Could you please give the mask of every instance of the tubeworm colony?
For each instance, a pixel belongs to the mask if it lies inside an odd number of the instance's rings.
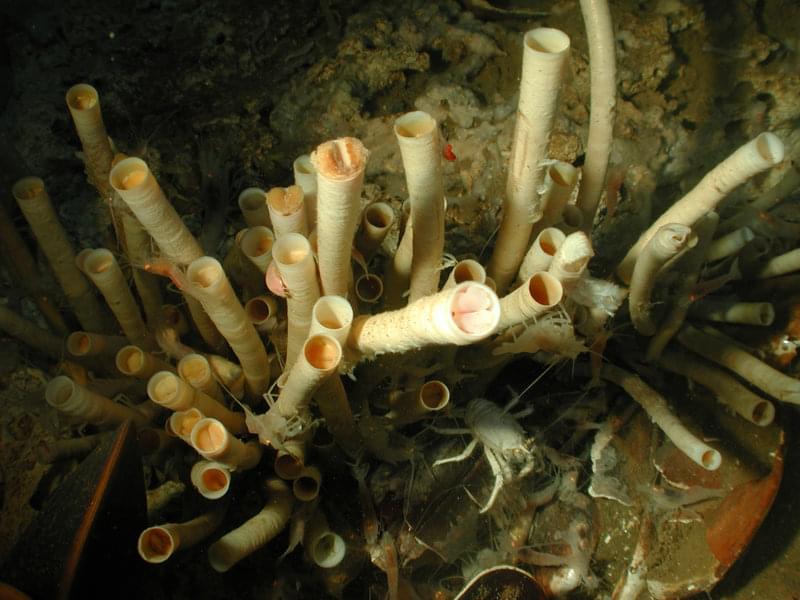
[[[179,214],[165,164],[123,154],[121,132],[106,130],[101,109],[103,85],[77,84],[65,91],[88,181],[101,203],[94,229],[104,247],[81,249],[61,223],[47,172],[19,179],[10,190],[32,238],[21,240],[2,212],[6,251],[21,265],[30,264],[34,239],[54,275],[64,302],[52,303],[38,286],[19,280],[32,301],[25,315],[0,305],[0,328],[50,361],[44,397],[63,422],[62,437],[40,451],[50,463],[87,452],[97,443],[77,432],[106,430],[132,419],[141,434],[151,489],[183,481],[187,489],[133,541],[144,562],[170,564],[173,553],[186,552],[215,572],[264,567],[264,585],[297,589],[300,597],[452,598],[473,575],[498,563],[522,565],[550,594],[599,593],[615,584],[592,563],[597,541],[594,501],[641,508],[642,532],[627,575],[620,575],[614,598],[635,598],[647,587],[656,597],[663,582],[648,572],[644,537],[677,507],[722,499],[731,489],[691,490],[678,502],[611,477],[615,462],[609,457],[635,413],[653,423],[651,452],[676,451],[697,474],[724,470],[732,455],[687,402],[673,398],[679,388],[704,389],[748,428],[770,428],[784,404],[800,404],[800,381],[788,371],[799,332],[788,329],[756,356],[753,330],[774,334],[788,307],[769,290],[784,284],[797,295],[799,215],[780,208],[797,186],[795,131],[760,131],[736,146],[725,140],[715,153],[727,156],[646,217],[655,176],[642,164],[621,164],[613,150],[618,84],[612,15],[605,0],[582,0],[581,65],[590,67],[580,159],[556,146],[563,112],[574,99],[573,39],[543,17],[517,40],[521,57],[518,96],[481,125],[457,113],[467,109],[428,94],[363,135],[315,139],[276,186],[238,188],[238,209],[218,253],[206,247],[196,223]],[[542,538],[539,515],[557,506],[563,519],[555,536]],[[468,242],[447,235],[470,209],[475,216]],[[484,33],[464,37],[463,52],[489,42]],[[491,155],[492,183],[472,166]],[[729,200],[740,190],[755,201],[744,207]],[[482,221],[470,203],[492,208]]]

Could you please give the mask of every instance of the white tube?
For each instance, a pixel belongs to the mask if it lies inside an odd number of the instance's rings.
[[[470,259],[466,259],[458,262],[451,270],[445,283],[442,287],[443,290],[454,287],[458,284],[468,281],[480,283],[485,283],[486,279],[486,272],[483,266],[475,260]]]
[[[332,568],[340,564],[346,555],[347,548],[343,538],[339,535],[331,531],[324,514],[318,509],[308,524],[303,539],[303,544],[314,564],[322,568]]]
[[[756,277],[762,279],[773,277],[777,277],[785,274],[800,270],[800,248],[798,248],[776,257],[772,258],[757,272]]]
[[[257,466],[262,456],[263,446],[255,440],[245,443],[233,436],[219,420],[207,417],[198,421],[194,426],[190,435],[191,444],[203,458],[222,463],[232,470],[247,470]]]
[[[239,248],[243,255],[255,265],[262,274],[265,274],[269,265],[272,260],[272,251],[275,240],[275,235],[272,230],[264,226],[256,226],[246,229],[239,240]]]
[[[617,273],[624,282],[629,282],[637,259],[643,247],[661,226],[670,223],[678,223],[691,226],[704,215],[714,210],[717,206],[730,192],[757,174],[781,162],[784,157],[784,146],[782,141],[772,133],[765,132],[742,146],[708,173],[703,178],[693,189],[664,212],[640,237],[617,268]]]
[[[496,281],[498,292],[504,293],[516,275],[528,245],[534,223],[540,219],[543,213],[539,195],[539,188],[542,181],[549,137],[554,121],[562,77],[570,50],[570,38],[561,31],[549,28],[536,28],[525,33],[519,103],[509,166],[506,193],[503,209],[504,213],[495,248],[487,269],[488,274]]]
[[[450,396],[449,388],[443,381],[432,380],[425,383],[417,390],[402,394],[394,401],[390,401],[391,410],[385,415],[395,423],[403,425],[411,423],[442,410],[449,404]]]
[[[342,349],[337,339],[321,334],[311,336],[305,341],[302,351],[289,371],[284,385],[276,402],[270,410],[276,411],[283,417],[288,419],[297,415],[302,415],[307,411],[314,393],[324,380],[335,372],[342,358]]]
[[[704,443],[688,430],[680,421],[669,408],[665,399],[653,389],[648,386],[638,377],[613,365],[607,363],[603,365],[601,376],[623,388],[635,401],[641,405],[650,418],[676,446],[680,450],[695,463],[708,470],[717,470],[721,463],[721,455],[718,451]]]
[[[265,347],[235,294],[219,262],[212,257],[201,257],[192,262],[188,267],[186,275],[192,286],[190,292],[199,300],[206,312],[238,358],[243,370],[249,393],[257,397],[266,392],[270,378],[270,368]]]
[[[272,252],[287,291],[288,334],[285,372],[290,369],[299,354],[308,334],[314,304],[320,296],[313,254],[308,240],[300,234],[285,234],[276,242]]]
[[[546,271],[532,274],[523,285],[499,300],[500,310],[500,318],[497,329],[501,331],[524,321],[535,318],[556,306],[563,299],[563,287],[560,281]]]
[[[373,304],[379,301],[383,293],[383,281],[379,276],[368,273],[359,276],[356,280],[354,286],[355,295],[358,300],[366,304]]]
[[[350,264],[351,250],[361,208],[360,198],[367,159],[369,153],[359,139],[348,137],[322,143],[310,157],[317,172],[317,225],[319,270],[322,292],[326,295],[346,295],[352,280],[352,272]]]
[[[293,480],[300,476],[303,470],[305,461],[305,442],[296,438],[286,440],[283,445],[283,449],[277,451],[273,466],[276,475],[286,480]]]
[[[271,225],[269,214],[266,203],[266,191],[257,187],[250,187],[243,190],[238,197],[238,203],[246,224],[248,228],[256,227],[260,226],[267,227]]]
[[[356,247],[362,254],[367,261],[371,258],[380,247],[394,223],[395,217],[392,207],[388,204],[384,202],[375,202],[364,209],[361,222],[361,227],[355,242]]]
[[[163,370],[174,371],[173,367],[150,353],[145,351],[138,347],[133,345],[127,345],[122,348],[116,353],[115,362],[117,369],[123,374],[130,377],[134,377],[138,379],[147,380],[155,373]]]
[[[499,302],[495,293],[485,285],[472,282],[465,282],[453,288],[420,299],[402,309],[357,318],[354,322],[348,340],[349,347],[365,356],[370,357],[387,352],[403,352],[434,344],[447,344],[466,345],[482,340],[495,332],[500,318]]]
[[[313,230],[317,223],[317,174],[310,156],[305,154],[298,157],[293,163],[294,181],[295,185],[299,185],[303,190],[304,198],[304,204],[306,209],[307,223],[310,230]]]
[[[154,402],[174,411],[184,411],[194,407],[199,409],[204,416],[216,418],[223,422],[228,429],[235,433],[243,433],[248,430],[245,425],[245,414],[233,412],[213,398],[197,390],[181,379],[174,373],[167,371],[160,371],[152,376],[147,385],[147,392],[150,399]]]
[[[517,277],[518,281],[525,281],[533,274],[540,271],[546,271],[549,267],[554,256],[565,240],[566,236],[561,230],[554,227],[547,227],[538,234],[525,256],[519,269]]]
[[[77,384],[69,377],[61,375],[54,378],[47,385],[45,391],[45,399],[50,406],[65,414],[86,422],[100,426],[114,427],[130,419],[137,425],[141,426],[147,423],[147,419],[142,413],[121,404],[116,403]]]
[[[152,564],[156,564],[164,562],[176,551],[181,548],[188,548],[198,543],[210,535],[221,523],[225,513],[224,508],[217,508],[184,523],[171,523],[149,527],[140,534],[137,545],[139,554],[143,560]]]
[[[746,420],[760,426],[768,426],[774,421],[775,409],[773,404],[767,400],[753,393],[733,377],[691,353],[678,352],[667,347],[659,358],[659,365],[670,371],[684,376],[711,390],[719,402],[728,406]]]
[[[544,181],[545,190],[543,199],[544,211],[540,225],[546,227],[553,226],[561,221],[563,212],[571,197],[578,180],[578,169],[571,164],[561,161],[556,161],[548,167],[545,174]]]
[[[138,158],[126,158],[118,163],[112,168],[109,176],[111,184],[156,242],[164,256],[172,262],[182,265],[186,265],[203,255],[202,249],[165,196],[161,188],[145,162]]]
[[[728,339],[718,332],[710,334],[690,326],[685,325],[676,338],[686,348],[716,363],[729,369],[776,399],[793,404],[800,404],[800,381],[777,370],[748,353],[733,341]]]
[[[230,486],[231,478],[230,470],[224,465],[213,461],[202,460],[195,463],[191,469],[190,478],[193,485],[204,498],[211,500],[215,500],[224,496],[228,491]]]
[[[245,303],[244,308],[248,318],[253,324],[258,332],[264,334],[268,334],[274,331],[277,326],[278,322],[279,307],[277,298],[273,296],[265,294],[251,298]]]
[[[400,148],[406,179],[411,208],[411,218],[416,230],[413,242],[409,303],[438,291],[441,261],[444,244],[444,201],[441,138],[436,120],[427,113],[418,110],[403,115],[394,121],[394,132]]]
[[[615,38],[607,0],[581,0],[580,4],[589,43],[591,90],[590,123],[580,186],[576,204],[583,212],[583,223],[586,229],[591,229],[600,197],[604,187],[612,141],[616,101],[616,89]]]
[[[206,417],[201,411],[195,407],[186,410],[173,412],[169,417],[168,421],[169,425],[166,429],[187,443],[191,445],[191,433],[197,423]]]
[[[708,297],[692,304],[689,308],[689,314],[694,317],[706,320],[727,323],[733,323],[763,326],[771,326],[775,317],[775,311],[771,302],[741,302],[737,300],[718,300]]]
[[[737,253],[755,238],[755,233],[748,227],[741,227],[713,241],[706,255],[706,261],[713,262]]]
[[[290,517],[293,500],[288,488],[285,483],[277,479],[270,479],[264,484],[269,495],[269,500],[265,506],[260,512],[236,529],[226,534],[211,546],[208,551],[208,559],[213,569],[219,572],[226,572],[235,564],[267,543],[281,532],[288,522]]]
[[[267,206],[269,211],[275,237],[279,238],[286,233],[298,233],[307,237],[309,231],[306,219],[306,211],[304,205],[303,188],[297,185],[286,188],[272,188],[266,195]]]

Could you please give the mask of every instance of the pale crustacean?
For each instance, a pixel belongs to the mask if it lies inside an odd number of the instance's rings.
[[[451,457],[437,460],[433,463],[433,467],[448,463],[462,461],[468,458],[479,444],[483,445],[484,454],[494,476],[494,484],[489,498],[479,512],[484,513],[491,509],[504,485],[531,473],[536,464],[535,455],[531,449],[532,441],[517,420],[531,413],[531,409],[527,408],[515,413],[508,412],[519,402],[520,396],[515,394],[503,409],[492,402],[482,398],[475,398],[467,403],[464,419],[467,428],[434,428],[438,433],[459,435],[466,434],[472,435],[472,439],[461,453]]]

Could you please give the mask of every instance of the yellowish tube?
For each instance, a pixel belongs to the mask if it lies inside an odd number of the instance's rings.
[[[406,293],[410,280],[413,246],[413,228],[410,216],[406,221],[404,230],[386,273],[384,285],[385,289],[385,298],[384,305],[386,309],[391,310],[399,308],[407,303]]]
[[[549,28],[538,28],[526,32],[523,43],[523,59],[519,103],[509,166],[503,217],[496,244],[486,272],[495,280],[499,292],[504,293],[517,273],[529,242],[533,226],[543,215],[539,189],[544,173],[544,165],[549,137],[554,121],[563,72],[569,56],[570,39],[564,32]]]
[[[483,266],[475,260],[470,259],[466,259],[458,262],[451,270],[445,283],[441,289],[448,289],[466,281],[471,281],[479,283],[485,283],[486,279],[486,272]]]
[[[322,477],[321,471],[316,466],[305,466],[301,471],[297,478],[292,481],[292,490],[295,498],[302,502],[309,502],[314,500],[318,497],[321,485]]]
[[[317,225],[319,270],[322,292],[326,295],[346,295],[352,280],[352,272],[350,264],[351,248],[361,209],[360,198],[367,159],[369,153],[359,139],[348,137],[322,143],[310,157],[317,172]]]
[[[4,331],[31,347],[53,358],[60,359],[64,345],[62,339],[57,337],[20,316],[16,312],[0,304],[0,330]]]
[[[114,154],[102,118],[99,95],[94,87],[84,83],[71,86],[66,94],[66,102],[82,146],[84,160],[90,183],[95,187],[105,202],[111,202],[112,192],[108,179]],[[108,223],[108,215],[104,218]]]
[[[318,334],[308,338],[303,346],[303,350],[289,371],[284,385],[275,404],[270,410],[276,411],[285,419],[289,419],[298,415],[303,416],[307,411],[314,393],[325,379],[335,373],[342,357],[342,349],[338,341],[326,335]]]
[[[115,359],[115,363],[117,368],[122,374],[139,379],[147,380],[155,373],[163,370],[174,371],[173,367],[150,353],[145,351],[139,347],[134,345],[126,345],[117,352]]]
[[[151,377],[147,386],[147,393],[151,400],[174,411],[183,411],[193,408],[198,408],[202,414],[208,417],[213,417],[223,422],[228,429],[236,434],[246,432],[245,415],[241,413],[234,413],[211,397],[192,387],[173,373],[168,371],[160,371]]]
[[[426,112],[414,111],[401,116],[394,122],[394,132],[401,151],[411,207],[411,216],[416,232],[413,242],[409,303],[438,291],[444,240],[444,201],[441,138],[437,121]]]
[[[317,223],[317,174],[311,159],[310,155],[304,154],[297,158],[293,163],[294,183],[302,188],[304,196],[304,202],[309,230],[313,230]]]
[[[343,561],[347,552],[347,545],[342,537],[331,530],[323,512],[319,508],[309,522],[303,538],[303,544],[311,560],[318,566],[325,569],[334,568]]]
[[[107,249],[101,248],[90,250],[83,258],[83,270],[101,292],[115,317],[119,323],[124,334],[132,343],[148,348],[154,348],[154,341],[148,338],[148,333],[135,300],[128,286],[125,278],[113,254]]]
[[[303,471],[306,456],[305,447],[305,441],[300,439],[289,439],[284,442],[284,448],[277,451],[274,463],[274,470],[276,475],[286,480],[293,480],[300,476]]]
[[[263,226],[255,226],[245,230],[239,241],[239,248],[243,255],[255,265],[262,274],[265,274],[269,265],[272,260],[272,251],[275,240],[275,235],[271,229]]]
[[[147,420],[143,414],[129,407],[116,403],[77,384],[68,376],[57,376],[50,381],[45,390],[45,398],[48,404],[59,411],[77,419],[96,425],[106,427],[114,427],[130,419],[138,426],[146,424]]]
[[[278,479],[271,479],[266,482],[265,487],[269,495],[269,500],[262,510],[239,527],[223,536],[209,548],[208,555],[209,561],[213,569],[219,572],[225,572],[241,560],[266,544],[283,530],[290,518],[293,501],[292,495],[285,483]]]
[[[563,299],[563,287],[560,281],[547,272],[540,272],[534,274],[521,286],[501,299],[499,303],[500,309],[500,317],[497,329],[500,331],[541,315],[556,306]]]
[[[217,419],[206,417],[196,422],[190,435],[191,444],[203,458],[225,464],[230,470],[248,470],[257,466],[262,456],[263,446],[254,440],[246,443],[233,436],[223,424]]]
[[[91,332],[102,333],[107,327],[106,313],[95,296],[89,283],[75,264],[75,254],[54,210],[43,181],[36,177],[27,177],[17,181],[12,188],[12,193],[49,263],[53,272],[82,328]]]
[[[594,254],[591,242],[587,235],[582,232],[576,232],[569,235],[560,246],[554,255],[548,270],[550,274],[560,281],[566,295],[576,286],[578,281],[587,269],[589,261]]]
[[[191,445],[191,433],[197,423],[205,417],[199,409],[194,407],[187,410],[173,412],[168,419],[169,425],[168,429],[177,436],[187,443]]]
[[[273,249],[273,256],[287,292],[288,335],[285,372],[291,369],[300,352],[308,334],[313,306],[320,296],[313,254],[308,240],[300,234],[290,233],[277,240]]]
[[[449,404],[450,396],[449,388],[443,381],[432,380],[425,383],[417,390],[407,393],[403,393],[394,401],[390,403],[391,409],[385,416],[397,424],[402,425],[411,423],[427,417],[442,410]]]
[[[213,398],[219,402],[224,402],[224,397],[222,391],[214,376],[210,363],[204,355],[196,353],[192,353],[186,355],[179,360],[177,367],[177,372],[181,378],[185,381],[192,387]]]
[[[361,222],[361,227],[356,239],[356,247],[361,253],[367,261],[371,258],[380,247],[386,237],[391,229],[395,218],[393,209],[389,204],[382,202],[376,202],[366,207],[363,212]]]
[[[132,267],[132,275],[147,323],[152,331],[160,321],[161,308],[164,304],[158,279],[155,275],[147,272],[141,267],[151,259],[151,238],[136,217],[126,210],[120,211],[120,217],[125,238],[125,252]]]
[[[227,341],[242,366],[248,390],[251,395],[260,397],[267,389],[270,378],[270,369],[265,347],[235,294],[219,262],[212,257],[201,257],[192,262],[187,269],[187,279],[193,284],[190,293],[196,296],[220,333]]]
[[[540,271],[546,271],[549,267],[556,253],[566,239],[566,235],[561,230],[554,227],[548,227],[540,231],[525,256],[518,272],[518,281],[525,281],[532,275]]]
[[[190,478],[193,485],[204,498],[211,500],[216,500],[223,497],[229,490],[231,479],[231,473],[227,466],[214,461],[202,460],[195,463],[192,468],[190,474]]]

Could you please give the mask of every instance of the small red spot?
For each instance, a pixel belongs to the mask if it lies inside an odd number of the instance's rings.
[[[443,147],[443,156],[445,160],[450,161],[455,161],[457,157],[454,153],[452,148],[452,144],[448,143]]]

